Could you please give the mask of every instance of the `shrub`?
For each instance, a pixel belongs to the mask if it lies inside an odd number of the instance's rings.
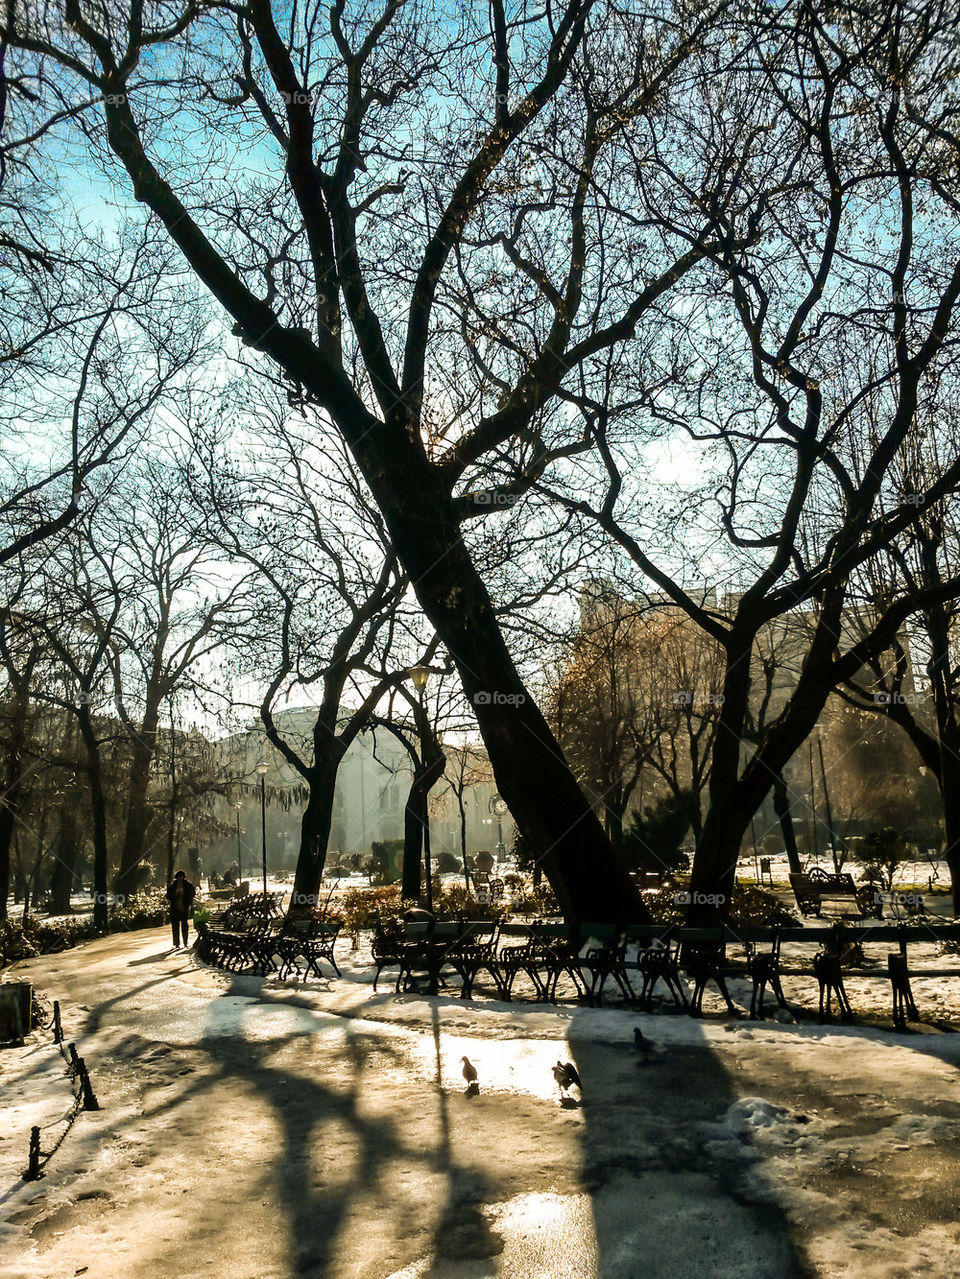
[[[501,901],[490,900],[479,903],[463,885],[452,885],[443,888],[434,894],[434,911],[438,918],[445,919],[467,918],[473,920],[493,920],[506,918],[510,911],[509,905]]]
[[[526,897],[517,899],[511,904],[511,908],[514,912],[526,915],[543,916],[552,916],[562,914],[559,904],[551,888],[544,882]]]
[[[797,917],[783,905],[775,895],[753,885],[738,885],[734,890],[728,921],[731,927],[754,926],[786,926],[798,923]],[[684,924],[687,912],[686,891],[681,885],[664,885],[655,895],[644,895],[656,923]]]
[[[390,839],[382,841],[373,841],[371,845],[371,852],[368,864],[372,884],[379,885],[388,885],[395,881],[394,867],[402,856],[404,845],[404,839]]]
[[[90,919],[64,919],[47,922],[28,917],[26,925],[13,921],[0,921],[0,968],[17,961],[43,954],[56,953],[71,947],[81,941],[98,935]]]
[[[31,940],[24,932],[23,927],[8,920],[2,920],[0,924],[0,967],[4,967],[19,960],[35,956],[38,952]]]
[[[57,953],[100,935],[90,916],[49,920],[39,920],[30,916],[25,927],[21,922],[0,921],[0,967],[35,955]],[[163,890],[131,895],[110,914],[107,932],[129,931],[160,926],[168,920],[168,904]]]
[[[686,866],[688,858],[679,850],[690,826],[689,807],[691,800],[689,795],[678,796],[670,794],[657,798],[653,805],[644,807],[642,816],[638,814],[624,834],[623,843],[623,857],[630,869],[658,873]]]
[[[888,891],[892,891],[895,875],[902,862],[912,860],[913,856],[908,847],[906,833],[893,827],[885,827],[868,832],[857,845],[853,855],[863,864],[863,873],[868,882],[878,883]]]
[[[169,905],[164,891],[155,890],[151,892],[137,893],[125,899],[123,903],[115,908],[110,918],[109,931],[124,931],[155,927],[166,923],[169,915]]]
[[[343,928],[351,938],[354,948],[358,945],[360,932],[374,927],[389,918],[396,918],[403,908],[399,885],[391,885],[383,887],[366,889],[362,888],[349,889],[343,896],[342,905]]]

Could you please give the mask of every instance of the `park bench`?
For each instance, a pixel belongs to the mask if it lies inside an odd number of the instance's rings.
[[[870,928],[853,928],[838,926],[821,935],[821,946],[814,958],[814,971],[819,987],[819,1015],[821,1022],[831,1019],[832,1002],[835,997],[841,1020],[850,1021],[854,1014],[845,987],[845,980],[856,978],[884,979],[890,981],[892,1021],[897,1029],[905,1029],[907,1020],[917,1020],[918,1012],[911,986],[911,977],[960,977],[960,967],[956,962],[911,970],[909,960],[909,945],[935,941],[939,944],[960,942],[960,925],[914,925],[899,924]],[[885,966],[870,966],[864,954],[865,945],[896,942],[896,951],[887,950]]]
[[[321,977],[320,963],[323,959],[330,963],[337,975],[341,975],[334,956],[334,946],[339,933],[339,926],[309,914],[283,918],[276,913],[282,894],[260,894],[253,910],[246,909],[247,899],[232,903],[204,928],[204,950],[209,961],[231,972],[245,971],[260,976],[276,974],[283,980],[295,969],[300,974],[302,961],[304,978],[310,974]]]
[[[556,1002],[559,979],[566,973],[573,982],[579,997],[586,995],[587,989],[581,978],[580,933],[578,928],[560,922],[534,920],[531,925],[532,959],[543,987],[545,1001]]]
[[[399,927],[393,928],[376,923],[374,927],[371,943],[371,953],[375,969],[373,989],[376,994],[378,982],[384,970],[391,967],[400,967],[403,942],[402,931]],[[400,978],[398,974],[396,990],[399,994]]]
[[[472,999],[474,982],[482,971],[488,972],[499,990],[500,981],[497,965],[497,947],[501,925],[495,921],[461,921],[461,931],[450,951],[450,961],[461,977],[461,998]]]
[[[447,966],[455,967],[456,946],[464,929],[463,923],[429,920],[408,920],[396,928],[385,928],[379,925],[375,928],[370,951],[375,965],[374,991],[382,973],[386,968],[395,966],[398,970],[394,992],[409,991],[417,972],[425,973],[432,984],[445,984],[442,979],[442,969]]]
[[[295,968],[299,978],[300,974],[300,961],[303,961],[303,979],[312,973],[319,978],[323,976],[319,966],[321,961],[329,962],[338,977],[342,975],[334,957],[334,947],[340,930],[338,924],[323,920],[311,914],[289,917],[284,921],[273,942],[275,955],[280,959],[279,975],[281,980],[285,980]]]
[[[535,989],[535,997],[539,1000],[546,1000],[548,996],[546,977],[543,966],[544,957],[542,939],[535,936],[533,924],[503,923],[499,935],[500,942],[494,962],[494,973],[500,999],[511,1000],[515,980],[522,972],[528,976]]]
[[[578,961],[579,970],[588,1002],[592,1005],[601,1006],[603,990],[608,979],[612,977],[626,1001],[633,1002],[634,996],[625,967],[626,938],[622,928],[614,924],[584,922],[579,929],[582,943]]]
[[[877,898],[870,886],[857,887],[850,873],[830,873],[819,867],[815,867],[804,873],[790,872],[789,878],[799,909],[804,916],[820,916],[825,902],[850,906],[859,917],[873,916],[879,920],[882,916],[882,903]]]

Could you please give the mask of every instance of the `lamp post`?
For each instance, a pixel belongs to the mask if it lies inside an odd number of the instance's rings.
[[[497,825],[497,852],[498,870],[503,859],[505,848],[503,843],[502,830],[502,818],[509,811],[506,803],[499,795],[495,795],[490,802],[490,808],[496,817]]]
[[[238,886],[242,880],[241,840],[240,821],[241,802],[237,801],[234,805],[236,812],[236,836],[237,852],[238,874],[237,878]]]
[[[423,818],[423,843],[426,880],[426,909],[433,914],[432,879],[432,872],[428,799],[425,795]],[[410,675],[419,699],[421,711],[421,724],[425,714],[423,694],[430,674],[429,668],[422,666],[411,668]],[[420,731],[420,757],[421,763],[425,760],[426,742],[421,726]],[[434,989],[430,993],[436,993]]]
[[[263,888],[264,896],[267,892],[267,865],[266,842],[265,807],[265,777],[269,768],[269,763],[262,762],[257,765],[257,772],[260,778],[261,818],[262,850],[262,866]]]

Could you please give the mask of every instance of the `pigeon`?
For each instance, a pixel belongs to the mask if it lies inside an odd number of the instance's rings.
[[[470,1096],[475,1096],[479,1094],[478,1073],[476,1069],[466,1056],[462,1057],[463,1066],[462,1071],[463,1077],[467,1084],[466,1094]]]
[[[582,1094],[582,1086],[579,1074],[575,1066],[569,1062],[564,1063],[558,1060],[552,1072],[561,1092],[562,1098],[570,1088],[575,1085]]]
[[[643,1064],[648,1063],[652,1057],[663,1053],[663,1049],[658,1045],[644,1036],[640,1027],[634,1027],[634,1049],[639,1055]]]

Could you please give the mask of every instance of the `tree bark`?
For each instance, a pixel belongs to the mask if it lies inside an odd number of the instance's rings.
[[[565,917],[606,921],[650,919],[623,862],[617,856],[593,808],[574,779],[538,707],[526,689],[507,650],[486,589],[464,545],[450,502],[429,465],[412,467],[407,457],[385,469],[383,459],[370,457],[369,437],[354,446],[360,465],[382,508],[398,555],[412,578],[419,601],[458,669],[464,693],[474,710],[499,792],[548,877]]]
[[[423,787],[420,773],[416,772],[410,788],[404,810],[404,844],[402,864],[401,893],[402,900],[419,900],[422,880],[422,845],[424,825],[426,818],[426,793]]]
[[[308,799],[301,818],[300,845],[289,910],[291,914],[311,909],[319,903],[319,890],[324,870],[332,824],[337,774],[343,751],[332,751],[322,756],[306,778],[308,786]]]
[[[11,876],[11,851],[14,821],[14,815],[8,795],[6,802],[0,808],[0,919],[5,920],[8,916],[8,900],[10,892]]]
[[[115,885],[116,892],[128,895],[136,891],[145,876],[141,865],[145,840],[151,816],[147,802],[152,764],[156,747],[159,708],[148,704],[140,731],[132,740],[124,833]]]
[[[107,868],[108,860],[106,804],[99,745],[88,708],[84,705],[77,710],[81,736],[86,750],[90,800],[93,823],[94,867],[93,921],[95,929],[105,933],[108,923],[108,905]]]
[[[404,899],[419,899],[421,895],[422,879],[422,851],[429,837],[429,825],[428,804],[430,792],[444,774],[445,758],[441,753],[432,755],[425,761],[418,761],[405,808],[404,821],[404,846],[401,894]]]
[[[693,860],[687,921],[693,925],[707,925],[727,917],[730,910],[736,870],[742,840],[756,807],[748,809],[743,783],[739,776],[740,750],[749,702],[750,665],[755,629],[741,626],[732,630],[727,646],[722,703],[714,745],[709,787],[710,804]]]
[[[25,697],[18,695],[12,718],[10,739],[7,746],[6,765],[3,771],[4,792],[0,806],[0,919],[7,919],[7,904],[10,888],[13,839],[20,804],[23,775],[23,757],[27,736],[27,702]]]
[[[75,879],[76,867],[79,850],[77,813],[72,797],[68,798],[61,811],[55,858],[51,878],[51,914],[69,914],[72,910],[70,900]]]
[[[801,874],[802,870],[791,813],[787,785],[782,771],[778,771],[772,782],[772,789],[774,808],[780,824],[790,871],[795,874]]]

